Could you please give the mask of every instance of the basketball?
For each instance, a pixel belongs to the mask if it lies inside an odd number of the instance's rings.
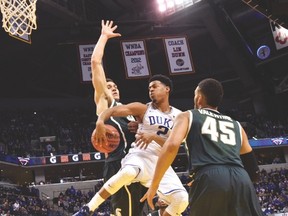
[[[105,124],[106,132],[107,144],[105,145],[97,145],[97,142],[93,139],[95,131],[95,128],[94,130],[91,137],[91,141],[94,148],[98,151],[102,153],[109,153],[113,151],[119,146],[120,140],[120,135],[118,131],[115,127],[111,125]]]

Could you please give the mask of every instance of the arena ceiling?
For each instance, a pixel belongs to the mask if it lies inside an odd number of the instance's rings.
[[[0,70],[0,97],[7,97],[90,97],[93,93],[91,84],[84,84],[80,82],[80,70],[75,46],[79,43],[95,43],[99,37],[101,20],[114,20],[123,39],[145,38],[151,51],[150,59],[151,70],[162,71],[166,69],[159,66],[163,50],[159,45],[157,38],[166,35],[184,34],[189,36],[193,61],[196,73],[190,76],[173,76],[175,87],[174,98],[192,98],[194,89],[198,81],[206,77],[213,77],[222,81],[226,91],[226,96],[233,101],[248,101],[263,94],[265,98],[279,97],[282,102],[283,97],[287,98],[288,82],[287,70],[288,58],[288,48],[276,50],[268,18],[240,0],[203,0],[180,12],[167,16],[159,15],[155,0],[37,0],[37,19],[38,29],[32,32],[32,45],[18,41],[11,37],[1,28],[0,32],[1,44],[0,55],[1,59]],[[115,39],[108,48],[105,58],[108,63],[107,70],[111,77],[116,76],[116,80],[127,100],[137,97],[131,89],[137,89],[143,100],[147,100],[146,86],[147,80],[132,81],[125,79],[125,75],[114,75],[112,71],[118,69],[122,60],[120,51],[112,46],[120,42]],[[283,25],[287,26],[287,13],[281,14],[273,11],[268,0],[264,1],[253,1],[275,16],[280,17]],[[256,51],[264,43],[271,48],[271,56],[264,61],[257,58]],[[283,9],[288,5],[283,0]],[[119,54],[115,58],[114,51]],[[111,65],[112,59],[116,63]]]

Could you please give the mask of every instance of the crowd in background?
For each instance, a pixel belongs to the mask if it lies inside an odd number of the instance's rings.
[[[275,169],[268,172],[264,170],[263,169],[260,173],[260,177],[258,182],[254,184],[263,212],[267,215],[275,213],[281,213],[288,212],[288,170],[286,169]]]
[[[286,118],[276,119],[268,116],[262,115],[257,115],[253,113],[246,111],[242,111],[234,109],[227,111],[227,114],[236,120],[239,121],[244,128],[247,134],[249,139],[254,138],[268,138],[277,137],[288,136],[288,115]]]
[[[31,110],[15,111],[0,111],[0,154],[9,155],[30,157],[37,156],[48,156],[52,154],[69,154],[90,152],[95,151],[90,143],[91,134],[95,126],[95,122],[96,118],[93,110],[74,109],[69,111],[65,110],[56,111],[48,110],[36,111]],[[259,182],[255,183],[255,187],[259,200],[266,215],[273,213],[288,212],[288,170],[284,169],[268,171],[262,170]],[[61,211],[55,211],[49,206],[45,200],[41,200],[37,194],[37,191],[33,191],[23,188],[7,188],[0,186],[0,216],[9,215],[62,215]],[[247,132],[249,138],[287,137],[288,131],[288,119],[275,120],[245,112],[241,112],[233,110],[226,113],[241,123]],[[54,200],[54,204],[64,211],[71,213],[77,211],[81,206],[92,198],[94,191],[84,192],[73,188],[69,188],[61,193]],[[271,151],[255,151],[260,165],[264,164],[285,163],[285,159],[283,153],[279,150]],[[109,200],[99,207],[99,213],[94,215],[109,215]],[[189,177],[182,175],[181,180],[188,190],[188,185]],[[56,137],[53,140],[42,142],[40,137]],[[95,186],[95,192],[102,186],[101,182]]]
[[[55,198],[54,203],[58,202],[57,203],[58,206],[63,208],[63,209],[71,214],[77,212],[81,207],[82,206],[91,200],[94,195],[94,192],[90,190],[87,192],[83,192],[80,190],[75,189],[72,185],[69,189],[68,187],[65,192],[61,192],[57,198]],[[98,209],[96,215],[110,216],[110,200],[108,200],[102,204]],[[95,185],[95,192],[96,192],[102,187],[103,183],[103,181],[99,181],[99,183]]]
[[[31,216],[35,215],[44,216],[57,216],[63,215],[63,211],[71,215],[74,212],[78,211],[81,206],[89,201],[94,196],[94,191],[90,190],[87,192],[76,189],[72,186],[68,188],[53,199],[54,207],[47,204],[47,200],[43,200],[39,199],[38,190],[32,187],[29,188],[25,187],[8,187],[0,186],[0,216],[16,215]],[[280,169],[275,169],[267,172],[265,169],[261,170],[259,180],[254,185],[263,211],[266,216],[275,213],[281,213],[288,212],[288,170],[283,168]],[[107,201],[103,203],[95,213],[94,216],[110,216],[110,204],[108,199]],[[183,174],[180,178],[186,189],[189,190],[189,183],[191,180],[188,176]],[[99,190],[104,183],[101,181],[95,185],[95,193]],[[148,206],[144,206],[144,212],[148,212]],[[183,216],[188,215],[189,208],[183,214]],[[55,211],[55,206],[60,207]]]
[[[53,154],[70,154],[75,153],[96,151],[91,147],[90,139],[92,131],[95,127],[95,113],[90,110],[73,109],[69,111],[55,111],[49,110],[33,111],[33,110],[1,112],[0,115],[0,153],[18,156],[27,157],[43,156]],[[55,136],[55,140],[41,142],[40,137],[48,137],[50,136]]]
[[[30,110],[22,111],[0,111],[0,154],[6,154],[25,157],[42,156],[53,154],[68,154],[81,153],[95,151],[92,146],[90,140],[91,134],[95,126],[95,115],[94,110],[84,109],[63,110],[57,111],[48,109],[37,111]],[[229,110],[228,114],[241,123],[247,132],[249,138],[268,138],[284,136],[288,136],[288,119],[277,120],[262,116],[258,116],[247,112],[242,112],[234,110]],[[41,141],[39,137],[46,137],[49,136],[54,136],[56,140],[46,141]]]
[[[43,216],[51,216],[55,215],[56,216],[61,215],[60,212],[57,212],[51,209],[51,207],[46,200],[41,200],[39,197],[39,191],[34,188],[23,187],[9,186],[4,186],[0,185],[0,215],[3,216],[32,216],[36,215]]]

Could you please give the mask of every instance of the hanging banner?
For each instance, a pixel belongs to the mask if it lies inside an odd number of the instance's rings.
[[[150,75],[149,64],[146,55],[147,52],[144,40],[139,40],[141,41],[122,41],[121,43],[122,55],[124,59],[126,70],[126,77],[129,78],[142,78],[149,77]]]
[[[163,38],[166,50],[167,57],[169,62],[170,70],[170,74],[174,74],[193,73],[195,72],[193,66],[190,54],[189,47],[187,43],[186,37],[175,37],[171,38]]]
[[[82,73],[81,74],[82,82],[90,82],[92,79],[91,62],[91,58],[95,45],[96,44],[88,44],[84,45],[78,45],[78,50],[80,62],[81,70]]]
[[[274,40],[275,44],[277,50],[284,48],[288,46],[288,30],[280,25],[272,21],[271,20],[270,24]]]

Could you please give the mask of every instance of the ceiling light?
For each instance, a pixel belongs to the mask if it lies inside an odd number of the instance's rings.
[[[159,11],[163,14],[167,15],[167,16],[179,11],[192,5],[196,3],[202,1],[200,0],[157,0]]]
[[[166,9],[167,9],[165,4],[160,4],[159,7],[159,11],[162,12],[166,11]]]

